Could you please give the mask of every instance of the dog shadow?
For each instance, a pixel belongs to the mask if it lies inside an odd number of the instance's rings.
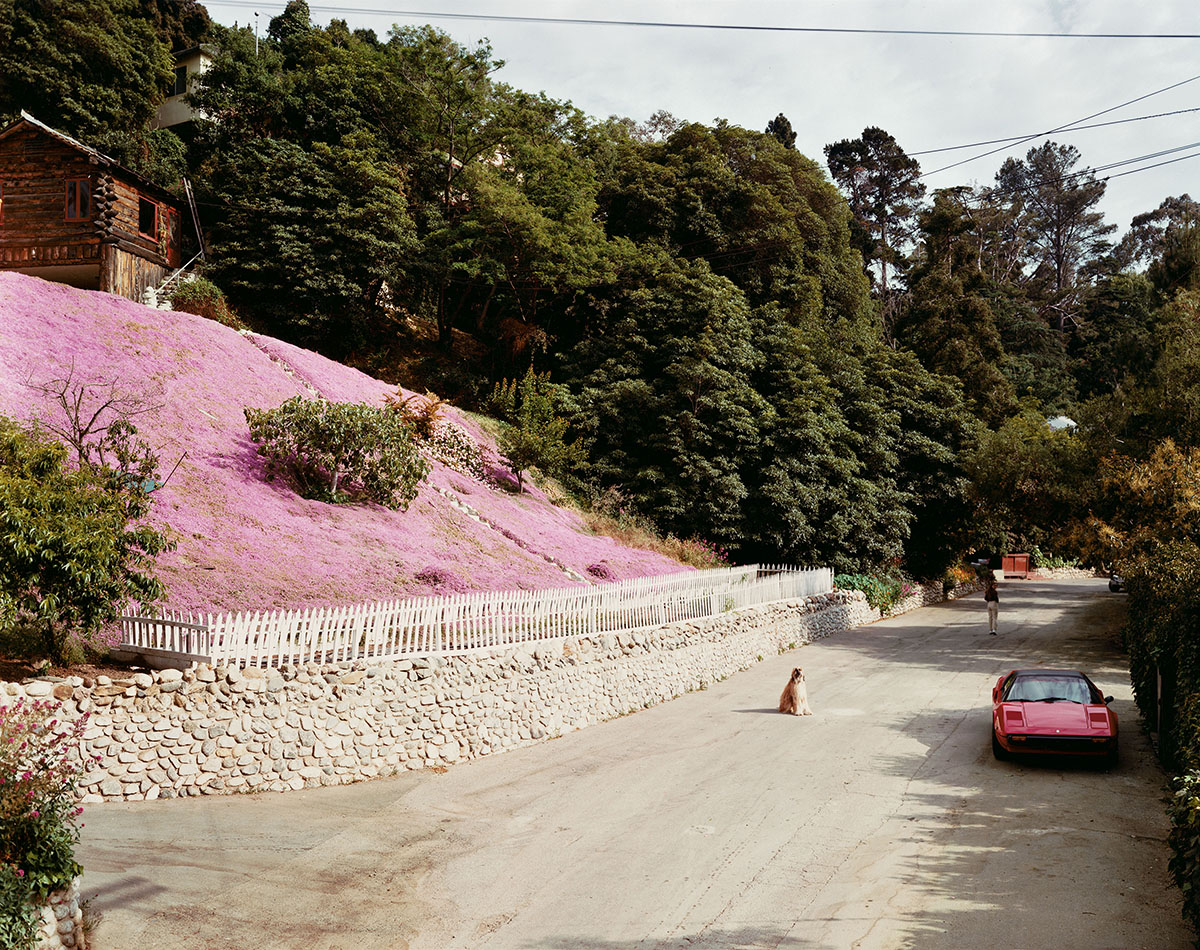
[[[764,714],[785,715],[780,713],[777,707],[771,707],[769,708],[741,709],[732,710],[736,713],[755,714],[753,713]]]

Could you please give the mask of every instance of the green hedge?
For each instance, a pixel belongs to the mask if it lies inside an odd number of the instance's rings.
[[[1200,549],[1192,543],[1180,542],[1165,545],[1144,561],[1125,570],[1129,598],[1128,617],[1123,634],[1129,657],[1131,680],[1136,702],[1146,722],[1153,724],[1159,733],[1158,754],[1164,765],[1176,775],[1172,782],[1174,793],[1167,810],[1171,825],[1169,841],[1173,854],[1169,862],[1170,871],[1182,895],[1182,915],[1200,930]],[[1159,697],[1159,675],[1163,694]]]

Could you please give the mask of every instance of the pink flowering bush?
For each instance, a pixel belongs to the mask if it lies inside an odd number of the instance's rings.
[[[82,871],[73,854],[78,838],[76,821],[81,811],[74,796],[78,780],[89,764],[80,759],[79,748],[87,717],[68,722],[59,718],[58,702],[17,700],[0,708],[0,898],[0,948],[32,946],[40,914],[36,907],[52,892],[66,887]]]
[[[729,566],[731,562],[728,550],[712,542],[699,538],[695,537],[678,541],[681,551],[681,559],[695,567],[702,569],[717,568]]]

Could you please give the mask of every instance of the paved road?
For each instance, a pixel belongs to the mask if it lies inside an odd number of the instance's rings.
[[[432,773],[300,793],[91,806],[84,816],[85,893],[97,893],[99,949],[389,948],[521,950],[703,948],[1065,948],[1174,950],[1192,945],[1167,879],[1163,779],[1142,733],[1115,638],[1125,599],[1108,593],[1102,581],[1012,582],[1002,585],[1001,636],[988,637],[981,595],[914,612],[778,656],[699,693],[547,743]],[[1083,666],[1111,694],[1124,725],[1121,765],[1112,773],[1070,766],[997,763],[988,748],[990,686],[1013,665]],[[781,717],[773,707],[791,668],[798,663],[806,668],[814,717]]]

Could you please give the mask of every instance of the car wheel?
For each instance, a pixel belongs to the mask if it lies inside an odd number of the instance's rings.
[[[1010,755],[1001,745],[994,731],[992,732],[992,749],[994,757],[998,760],[1005,761],[1009,759]]]
[[[1108,585],[1110,592],[1120,592],[1120,586],[1115,583],[1110,581]]]
[[[1106,754],[1104,758],[1104,767],[1108,770],[1114,769],[1118,766],[1119,760],[1119,746],[1114,745]]]

